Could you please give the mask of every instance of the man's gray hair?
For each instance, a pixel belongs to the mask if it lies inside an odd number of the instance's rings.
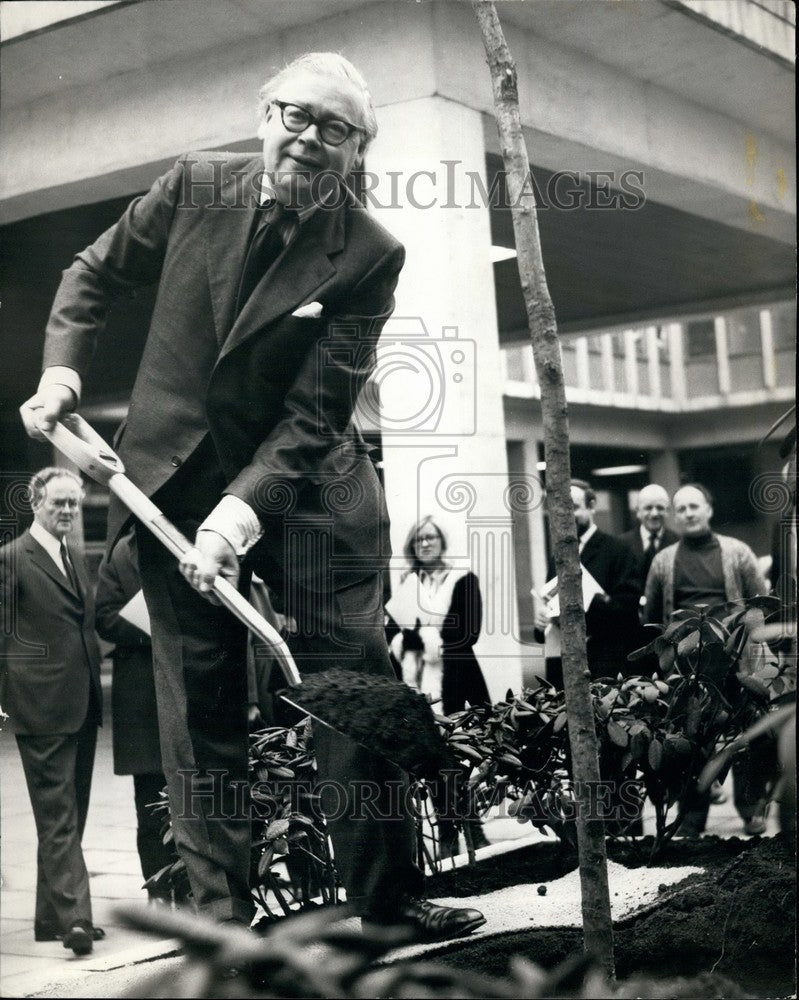
[[[343,77],[355,86],[361,93],[363,108],[363,117],[362,126],[366,134],[361,151],[365,149],[377,134],[377,123],[372,98],[364,78],[351,62],[337,52],[311,52],[298,57],[266,81],[259,91],[259,113],[262,120],[266,118],[268,108],[284,81],[294,72],[302,70],[320,75]]]
[[[68,468],[61,466],[48,466],[34,473],[28,484],[28,488],[31,508],[34,512],[40,507],[46,496],[46,487],[49,482],[58,478],[71,478],[83,490],[84,486],[83,481],[79,474]]]

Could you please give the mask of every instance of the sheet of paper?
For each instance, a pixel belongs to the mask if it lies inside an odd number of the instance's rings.
[[[151,631],[149,615],[142,590],[139,590],[120,610],[119,615],[130,623],[139,628],[149,636],[151,635]]]
[[[558,588],[558,578],[554,577],[544,585],[541,592],[546,601],[546,613],[551,619],[558,618],[560,614]],[[596,595],[605,593],[603,589],[592,575],[585,567],[581,565],[582,575],[583,610],[587,610]]]

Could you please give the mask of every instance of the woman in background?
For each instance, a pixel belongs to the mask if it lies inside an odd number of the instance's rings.
[[[402,679],[423,694],[446,715],[488,702],[489,694],[473,648],[480,635],[482,615],[482,605],[478,579],[472,571],[455,568],[443,558],[447,548],[446,535],[430,515],[420,520],[409,532],[403,550],[409,567],[386,606],[387,620],[387,638]],[[443,796],[434,789],[438,819],[441,858],[453,857],[459,850],[458,830],[443,805]],[[488,845],[479,819],[468,811],[464,822],[471,834],[472,845],[476,848]]]
[[[408,535],[403,550],[409,567],[387,605],[387,634],[394,657],[401,666],[403,680],[423,693],[434,703],[440,702],[443,714],[448,715],[489,701],[488,691],[473,648],[480,635],[482,615],[482,605],[478,579],[472,571],[455,568],[443,558],[447,548],[446,535],[429,514],[413,526]]]

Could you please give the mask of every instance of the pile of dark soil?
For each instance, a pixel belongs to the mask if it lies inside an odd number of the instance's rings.
[[[426,893],[432,898],[444,896],[462,898],[478,895],[519,884],[541,884],[555,880],[578,867],[577,850],[564,841],[546,841],[522,847],[508,855],[501,855],[481,861],[475,868],[449,869],[426,878]],[[657,867],[716,867],[736,857],[743,851],[749,850],[753,842],[749,839],[704,837],[669,842],[656,861]],[[648,864],[653,842],[652,836],[636,841],[607,841],[608,858],[631,869]]]
[[[708,838],[671,843],[659,866],[703,866],[707,870],[673,887],[662,887],[662,901],[644,914],[615,924],[615,951],[618,977],[624,980],[638,971],[657,976],[694,976],[711,972],[740,984],[743,996],[772,997],[795,995],[795,961],[796,865],[794,848],[781,837],[749,840]],[[519,932],[461,944],[436,955],[443,963],[503,976],[513,955],[520,953],[548,969],[582,949],[582,934],[579,929],[553,928]],[[469,877],[471,892],[477,895],[529,880],[534,886],[559,877],[576,866],[576,858],[554,844],[541,844],[489,860],[484,879],[478,866],[475,871],[449,873],[429,879],[430,895],[467,895],[456,888],[457,882]],[[651,843],[644,840],[642,852],[621,844],[609,844],[609,857],[631,868],[645,863]],[[547,873],[546,863],[554,864]]]
[[[434,778],[454,765],[426,698],[398,680],[367,672],[360,673],[336,668],[332,668],[306,677],[300,686],[281,692],[291,703],[363,746],[417,776]]]

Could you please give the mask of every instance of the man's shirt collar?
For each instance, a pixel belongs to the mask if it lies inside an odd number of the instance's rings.
[[[597,527],[594,522],[579,539],[579,552],[582,552],[586,544],[597,531]]]
[[[51,558],[61,573],[66,577],[66,573],[61,556],[61,544],[60,540],[50,533],[39,522],[34,521],[30,528],[30,534],[45,550]]]
[[[263,206],[268,203],[277,200],[276,193],[268,175],[264,172],[261,176],[261,186],[259,194],[259,205]],[[315,199],[310,205],[300,208],[295,209],[297,218],[301,226],[319,207]]]
[[[639,529],[640,535],[644,549],[646,549],[649,545],[652,533],[642,524],[640,524]],[[662,544],[664,529],[663,527],[655,533],[655,540],[658,547]]]

